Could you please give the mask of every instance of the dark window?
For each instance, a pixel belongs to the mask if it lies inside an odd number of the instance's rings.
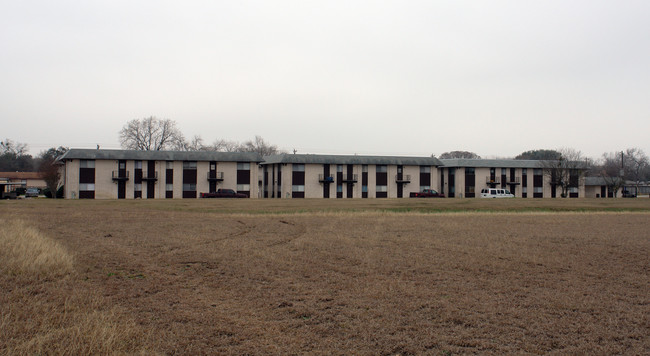
[[[466,169],[465,167],[465,197],[470,198],[474,198],[475,196],[475,168],[471,167],[467,167]]]
[[[79,199],[94,199],[95,195],[95,160],[80,160],[79,181]]]
[[[197,180],[197,161],[183,161],[183,189],[182,198],[196,198],[197,196],[196,188]]]

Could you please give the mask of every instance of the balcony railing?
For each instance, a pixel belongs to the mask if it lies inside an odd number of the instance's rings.
[[[411,175],[407,175],[401,174],[403,175],[396,175],[396,182],[399,183],[410,183],[411,181]]]
[[[486,184],[500,184],[501,182],[501,178],[500,176],[496,176],[492,178],[489,176],[487,176],[486,179]]]
[[[147,181],[157,181],[158,177],[158,172],[156,171],[152,172],[142,172],[142,180]]]
[[[323,174],[319,174],[319,182],[324,183],[333,183],[334,181],[334,176],[331,174],[327,175]]]
[[[342,177],[342,182],[351,183],[356,183],[358,180],[358,174],[343,174]]]
[[[116,171],[112,171],[112,180],[117,181],[125,181],[129,180],[129,171],[122,171],[124,172]]]
[[[223,172],[211,171],[209,172],[207,172],[207,180],[210,181],[223,181],[224,179],[224,174]]]
[[[520,177],[509,177],[507,180],[507,184],[513,185],[517,185],[521,183],[520,181]]]

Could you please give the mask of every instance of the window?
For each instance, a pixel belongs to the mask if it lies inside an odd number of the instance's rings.
[[[420,186],[420,191],[422,191],[426,189],[430,189],[430,186],[428,185],[423,185],[425,186]]]
[[[304,172],[305,170],[305,165],[303,164],[293,164],[292,167],[294,172]]]
[[[376,172],[379,173],[386,173],[387,171],[387,166],[385,165],[377,165],[376,168]]]
[[[119,169],[126,169],[126,162],[122,161],[120,161],[119,164]]]
[[[377,185],[376,187],[376,191],[379,192],[387,192],[387,186],[385,185]]]
[[[522,170],[522,175],[527,175],[527,170],[528,169],[524,168]]]
[[[183,164],[183,169],[191,170],[195,170],[197,167],[197,162],[195,161],[184,161]]]
[[[342,185],[337,185],[337,193],[341,193],[343,192],[343,188]]]
[[[420,166],[420,173],[430,173],[431,171],[431,167],[429,166]]]
[[[543,193],[543,187],[534,187],[533,189],[533,193]]]
[[[569,189],[569,193],[578,193],[578,188],[576,187],[570,187]]]
[[[362,193],[367,193],[368,191],[368,186],[366,185],[362,185]]]
[[[522,187],[522,193],[526,194],[527,192],[527,187],[523,186],[525,187]]]
[[[166,184],[166,191],[173,191],[173,184]]]
[[[91,183],[83,183],[79,184],[79,190],[82,191],[94,191],[95,189],[95,184]]]
[[[305,190],[305,186],[303,185],[293,185],[292,187],[292,191],[295,192],[304,192]]]
[[[95,168],[95,161],[93,160],[80,160],[80,168]]]
[[[236,186],[236,190],[239,191],[250,191],[250,185],[248,184],[237,184]]]
[[[237,165],[237,170],[250,170],[250,163],[246,162],[238,162]]]
[[[142,161],[134,161],[134,169],[142,169]]]
[[[166,169],[173,169],[173,161],[166,161]]]
[[[465,167],[465,174],[468,175],[474,175],[475,173],[475,168],[471,167],[467,167],[466,169]]]
[[[215,163],[211,163],[210,165],[210,169],[211,171],[215,171],[216,169],[216,165]]]
[[[362,173],[367,173],[368,171],[368,165],[362,165]]]
[[[474,194],[475,192],[475,187],[473,186],[466,186],[465,192],[470,194]]]
[[[506,175],[506,168],[502,168],[501,171],[501,175]]]
[[[343,170],[343,165],[337,165],[337,172],[341,172],[342,174]]]
[[[196,191],[196,184],[183,184],[183,191]]]
[[[134,184],[134,191],[142,191],[142,184]]]
[[[533,170],[533,174],[536,175],[542,175],[542,169],[538,168],[537,168]]]

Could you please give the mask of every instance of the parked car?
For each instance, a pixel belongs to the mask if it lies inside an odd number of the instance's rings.
[[[622,196],[625,198],[636,198],[637,196],[636,194],[631,192],[627,190],[624,190]]]
[[[514,196],[510,191],[506,189],[494,188],[485,188],[481,190],[480,198],[513,198]]]
[[[25,197],[38,197],[40,193],[40,190],[37,188],[27,188],[25,192]]]
[[[247,194],[238,193],[232,189],[219,189],[215,192],[205,193],[200,193],[200,197],[203,198],[248,198]]]
[[[414,192],[410,193],[410,197],[413,198],[443,198],[446,196],[442,193],[440,193],[435,190],[431,189],[424,189],[420,192]]]

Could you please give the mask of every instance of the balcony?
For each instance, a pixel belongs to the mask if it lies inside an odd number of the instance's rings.
[[[411,182],[411,175],[405,175],[403,174],[399,175],[400,174],[396,175],[396,183],[401,184],[406,184]]]
[[[112,171],[112,180],[115,181],[128,181],[129,179],[129,171],[122,171],[124,172],[116,171]]]
[[[512,185],[517,185],[521,184],[520,181],[520,177],[511,177],[507,179],[507,184]]]
[[[499,176],[492,177],[488,176],[486,178],[486,184],[493,185],[501,184],[501,177]]]
[[[209,172],[207,172],[207,180],[211,182],[217,182],[222,181],[224,180],[224,176],[223,172],[211,171]]]
[[[343,174],[342,177],[342,182],[349,183],[356,183],[358,180],[358,174]]]
[[[335,182],[334,181],[334,177],[332,174],[328,175],[323,174],[319,174],[319,182],[327,184]]]
[[[158,172],[154,171],[155,172],[143,172],[142,174],[142,178],[140,178],[144,181],[157,181],[158,179]]]

